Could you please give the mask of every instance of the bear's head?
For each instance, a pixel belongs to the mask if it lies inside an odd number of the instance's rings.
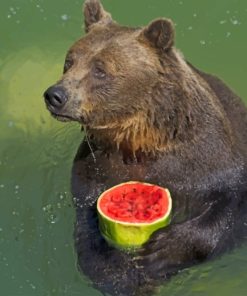
[[[53,116],[62,121],[72,120],[80,122],[93,136],[118,147],[125,147],[135,152],[139,150],[147,152],[157,150],[162,150],[171,140],[178,139],[182,140],[185,135],[189,136],[189,130],[193,117],[191,108],[196,101],[190,98],[197,95],[197,90],[191,90],[191,85],[196,85],[197,81],[181,55],[174,47],[174,25],[169,19],[157,19],[144,28],[132,28],[121,26],[111,19],[111,15],[106,12],[98,0],[87,0],[84,5],[84,15],[86,35],[75,43],[69,50],[66,57],[63,75],[59,81],[48,89],[44,95],[47,107]]]

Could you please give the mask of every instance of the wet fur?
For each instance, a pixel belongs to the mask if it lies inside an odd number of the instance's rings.
[[[171,21],[162,19],[154,21],[145,28],[130,28],[119,26],[103,8],[98,0],[86,0],[84,12],[86,36],[74,44],[69,51],[66,60],[73,61],[58,83],[66,89],[69,95],[68,102],[59,115],[71,118],[85,125],[92,148],[83,140],[75,158],[72,173],[72,192],[74,197],[76,212],[75,236],[79,267],[92,281],[95,287],[104,293],[123,296],[150,295],[158,285],[183,268],[215,257],[240,244],[246,234],[247,158],[247,111],[239,97],[235,94],[218,78],[202,72],[184,60],[183,56],[174,46],[174,29]],[[154,233],[149,242],[136,252],[130,254],[110,247],[99,234],[95,203],[100,193],[114,185],[131,180],[135,180],[157,184],[170,189],[174,203],[172,222],[170,226]],[[96,67],[103,67],[107,74],[104,80],[95,79]]]
[[[90,277],[97,288],[112,295],[151,295],[158,286],[179,270],[205,260],[212,259],[226,251],[240,245],[246,235],[247,209],[246,197],[247,193],[246,144],[247,120],[245,107],[238,97],[220,80],[213,76],[202,72],[191,66],[191,70],[208,84],[208,88],[221,104],[221,108],[230,121],[232,144],[223,150],[214,151],[213,136],[204,140],[201,147],[191,145],[165,151],[156,159],[146,157],[139,164],[136,159],[129,160],[128,164],[124,163],[122,154],[117,151],[106,153],[94,146],[94,152],[96,156],[95,164],[87,143],[83,142],[79,149],[74,163],[72,175],[72,190],[76,198],[77,218],[75,237],[80,269]],[[95,202],[99,194],[106,189],[119,183],[130,180],[138,180],[166,186],[171,189],[174,205],[172,224],[166,229],[156,232],[148,243],[136,254],[128,254],[108,246],[99,233],[95,208]],[[230,154],[226,157],[224,150],[228,150]]]

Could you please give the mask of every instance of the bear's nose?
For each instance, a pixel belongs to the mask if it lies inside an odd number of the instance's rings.
[[[53,107],[57,109],[61,109],[65,104],[67,102],[68,98],[67,94],[64,88],[60,86],[51,86],[45,91],[44,95],[45,101],[47,105]]]

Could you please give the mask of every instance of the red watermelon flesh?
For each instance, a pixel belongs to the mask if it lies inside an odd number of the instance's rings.
[[[169,198],[168,194],[166,190],[162,190],[160,187],[153,185],[148,186],[143,183],[127,183],[116,187],[112,190],[107,191],[101,198],[99,203],[99,207],[104,215],[113,220],[118,221],[130,223],[151,223],[161,218],[166,214],[169,209]]]

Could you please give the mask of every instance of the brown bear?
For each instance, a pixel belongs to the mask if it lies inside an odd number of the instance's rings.
[[[72,187],[77,215],[75,230],[75,237],[79,265],[83,272],[90,277],[94,285],[104,293],[129,296],[150,294],[157,285],[181,269],[216,256],[238,244],[246,234],[247,166],[247,111],[240,98],[229,89],[221,80],[197,69],[185,60],[183,56],[174,46],[174,27],[172,21],[165,19],[157,19],[144,28],[133,28],[121,26],[114,21],[98,0],[87,0],[84,6],[85,28],[87,34],[69,49],[66,59],[62,78],[45,92],[44,96],[47,107],[53,116],[62,121],[73,120],[83,125],[86,136],[76,155],[72,173]],[[117,184],[131,180],[142,181],[170,188],[173,200],[173,214],[170,226],[154,233],[149,241],[135,253],[129,253],[110,247],[99,234],[95,203],[100,193]]]

